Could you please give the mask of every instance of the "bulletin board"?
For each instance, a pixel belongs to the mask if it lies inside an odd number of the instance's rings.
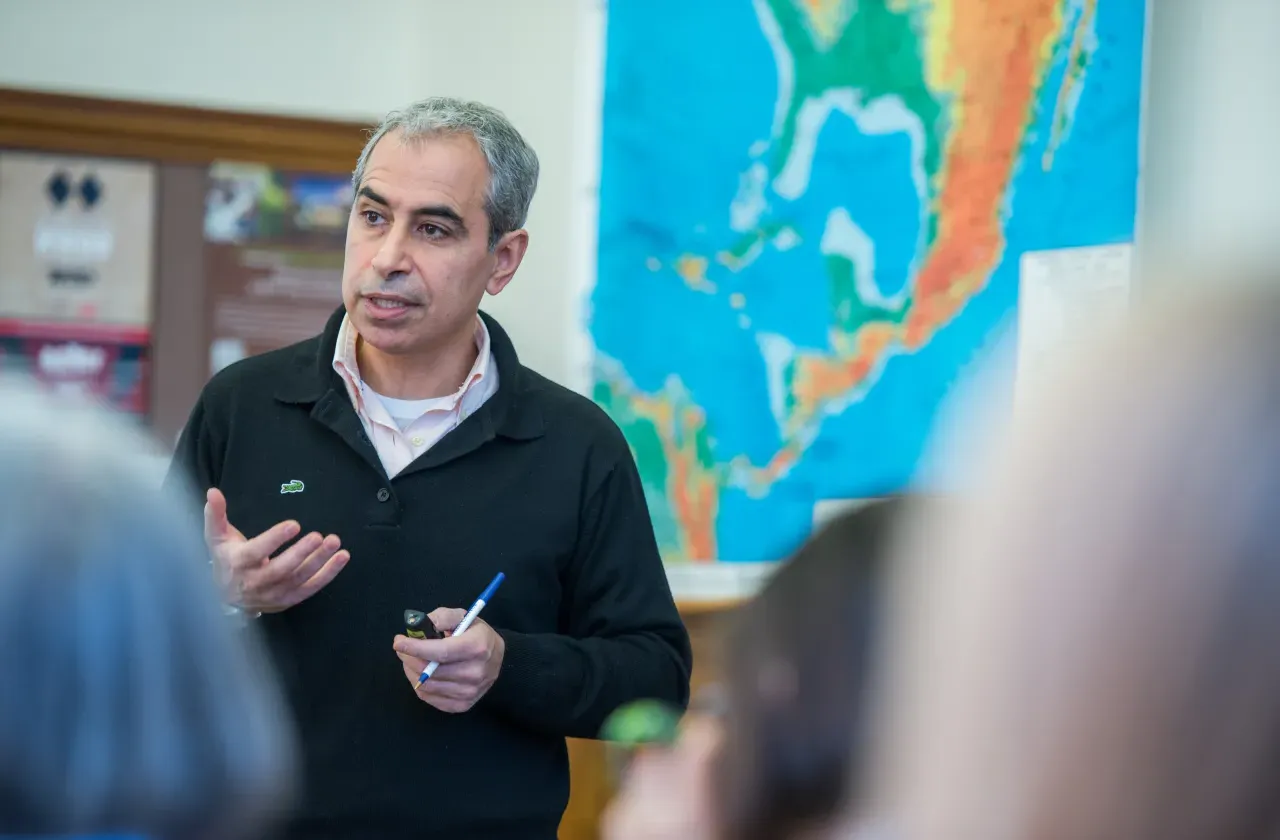
[[[85,389],[144,420],[162,442],[173,443],[203,385],[224,359],[277,347],[318,331],[340,300],[341,226],[349,201],[344,187],[371,127],[360,123],[306,119],[69,96],[0,88],[0,367],[22,368],[54,387]],[[257,213],[244,215],[242,228],[216,227],[234,216],[216,202],[229,186],[254,184]],[[284,307],[303,299],[286,328],[254,327],[256,339],[245,335],[253,305]],[[263,271],[245,267],[265,250],[278,256],[279,265]],[[276,222],[269,218],[273,190],[284,192]]]
[[[26,373],[53,390],[91,396],[121,411],[144,417],[148,411],[148,361],[153,298],[155,165],[147,162],[9,150],[0,152],[0,369]]]

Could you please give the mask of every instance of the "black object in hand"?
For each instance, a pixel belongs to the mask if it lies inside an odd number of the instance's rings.
[[[422,639],[440,639],[445,637],[435,627],[425,613],[415,610],[404,610],[404,621],[407,635],[413,638]]]

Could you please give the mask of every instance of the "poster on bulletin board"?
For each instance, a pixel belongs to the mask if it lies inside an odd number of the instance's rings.
[[[86,394],[124,412],[140,416],[147,413],[149,354],[153,302],[156,171],[149,163],[6,151],[0,154],[0,370],[25,373],[51,389]]]
[[[341,281],[347,219],[354,193],[347,176],[288,172],[257,164],[219,162],[210,168],[205,217],[205,269],[211,374],[240,359],[306,339],[320,332],[329,317],[341,303]]]
[[[23,373],[54,392],[88,396],[117,410],[141,417],[147,414],[150,353],[147,330],[103,327],[81,324],[59,324],[0,319],[0,371]]]

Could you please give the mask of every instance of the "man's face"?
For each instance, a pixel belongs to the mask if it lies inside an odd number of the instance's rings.
[[[467,135],[439,135],[402,142],[399,131],[383,136],[370,155],[348,224],[342,290],[345,308],[363,341],[390,356],[428,352],[471,334],[474,317],[484,293],[498,294],[517,270],[528,242],[524,230],[506,234],[492,252],[488,247],[489,225],[483,204],[489,176],[486,160],[474,139]]]

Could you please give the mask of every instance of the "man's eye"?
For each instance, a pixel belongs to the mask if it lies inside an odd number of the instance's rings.
[[[430,238],[439,238],[447,235],[448,231],[434,224],[427,223],[419,226],[419,231]]]
[[[381,214],[376,211],[370,210],[365,210],[360,212],[366,223],[371,225],[375,225],[381,222],[382,218]]]

